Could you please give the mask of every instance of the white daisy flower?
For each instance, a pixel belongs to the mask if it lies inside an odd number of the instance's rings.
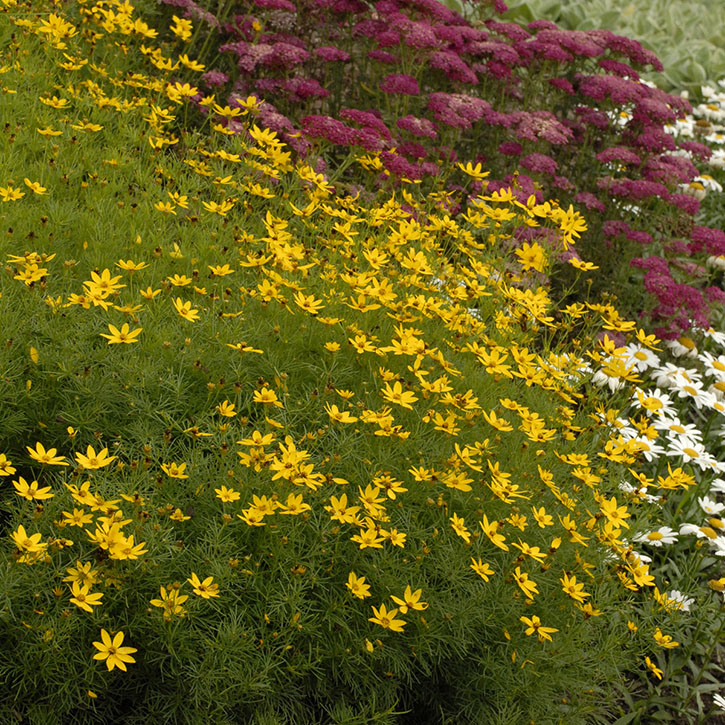
[[[710,543],[714,551],[713,552],[716,556],[725,557],[725,537],[718,537],[710,542]]]
[[[717,474],[725,474],[725,461],[720,461],[714,458],[711,462],[711,467],[713,471]]]
[[[645,485],[639,488],[635,487],[627,481],[622,481],[618,486],[623,492],[632,496],[640,499],[648,503],[660,503],[660,497],[648,494],[648,489]]]
[[[703,497],[699,497],[698,502],[703,511],[710,516],[717,516],[725,509],[725,505],[716,501],[708,496]]]
[[[626,442],[635,438],[639,435],[639,431],[632,426],[626,424],[620,427],[618,424],[621,422],[621,419],[616,419],[615,424],[618,428],[619,433]]]
[[[622,358],[627,367],[635,366],[640,373],[650,368],[655,368],[660,366],[661,362],[655,353],[639,343],[627,345]]]
[[[684,424],[677,420],[670,422],[670,424],[662,428],[670,441],[685,441],[695,443],[702,443],[702,433],[696,425],[692,424]]]
[[[714,396],[717,402],[723,403],[725,400],[725,380],[719,380],[707,387],[707,392]]]
[[[601,387],[607,385],[612,392],[619,390],[625,386],[626,381],[618,376],[610,376],[600,369],[592,375],[592,383],[593,383]]]
[[[637,437],[635,439],[638,445],[638,451],[641,452],[645,459],[649,462],[659,459],[661,455],[666,454],[666,449],[662,446],[644,437]]]
[[[699,355],[700,362],[701,361],[705,368],[705,374],[712,376],[720,380],[725,380],[725,355],[719,355],[717,358],[708,352],[704,352]],[[723,260],[725,263],[725,256]]]
[[[712,540],[718,539],[716,532],[710,527],[702,527],[695,524],[685,523],[680,526],[679,533],[681,535],[694,535],[698,538],[706,538]]]
[[[706,191],[713,191],[717,193],[722,193],[723,189],[722,185],[718,182],[711,176],[707,174],[703,174],[694,178],[693,182],[698,182],[703,185]]]
[[[659,410],[659,414],[656,418],[660,416],[675,417],[677,416],[677,410],[671,397],[666,393],[657,388],[656,389],[647,391],[646,397],[653,398],[660,402]]]
[[[666,452],[666,456],[675,457],[682,457],[684,463],[694,462],[700,466],[700,461],[704,460],[707,455],[707,451],[701,443],[697,443],[680,438],[671,442]]]
[[[676,379],[673,389],[677,392],[679,398],[687,398],[693,401],[699,410],[704,406],[709,407],[716,401],[715,396],[704,388],[701,381],[680,377]]]
[[[719,401],[713,394],[713,402],[707,406],[711,410],[715,411],[721,414],[725,415],[725,402]]]
[[[663,526],[656,530],[638,535],[634,537],[634,541],[649,544],[656,547],[660,547],[664,545],[670,545],[677,542],[678,533],[669,527]]]
[[[684,356],[692,358],[696,357],[697,353],[697,348],[694,342],[691,338],[683,336],[676,340],[671,340],[665,341],[665,344],[676,357],[682,357]]]
[[[721,109],[717,103],[704,103],[698,104],[694,111],[695,115],[701,118],[704,118],[711,121],[719,122],[725,120],[725,110]]]
[[[684,378],[689,381],[696,380],[700,380],[700,375],[698,371],[693,369],[689,369],[681,366],[677,366],[671,363],[666,363],[653,371],[653,377],[657,386],[660,387],[671,388],[675,385],[678,378]]]
[[[721,331],[717,331],[712,328],[709,328],[703,332],[704,335],[718,344],[725,347],[725,332]],[[725,161],[725,149],[716,152],[722,154]]]
[[[673,608],[688,612],[691,606],[695,602],[694,598],[688,597],[679,590],[673,590],[667,593],[668,600],[674,604]]]
[[[713,152],[709,160],[709,165],[715,168],[725,168],[725,149],[717,149],[713,151]],[[722,342],[718,344],[725,344]]]
[[[725,143],[725,134],[718,132],[714,132],[704,137],[707,144],[720,144]]]

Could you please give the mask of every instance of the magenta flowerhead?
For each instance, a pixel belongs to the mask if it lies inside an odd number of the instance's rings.
[[[408,74],[389,74],[383,78],[380,84],[380,89],[384,92],[390,94],[398,94],[414,96],[420,94],[420,89],[417,80]]]

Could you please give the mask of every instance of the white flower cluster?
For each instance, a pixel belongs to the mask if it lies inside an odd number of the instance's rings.
[[[725,78],[717,83],[718,89],[714,86],[701,86],[701,93],[704,100],[693,108],[693,113],[685,117],[665,126],[665,130],[675,137],[696,139],[712,148],[713,153],[709,161],[710,166],[719,169],[725,168]],[[722,193],[722,186],[708,175],[704,174],[692,183],[703,185],[705,192],[712,190]],[[692,154],[684,150],[676,152],[692,158]],[[683,97],[689,96],[685,91]]]
[[[662,344],[675,362],[664,362],[662,351],[637,343],[627,345],[602,358],[599,368],[593,372],[592,381],[615,391],[621,389],[636,375],[639,381],[626,407],[609,420],[624,441],[636,441],[640,457],[648,463],[652,478],[631,469],[633,479],[620,482],[619,489],[642,504],[662,507],[666,500],[656,485],[656,473],[681,469],[693,471],[698,484],[691,504],[681,515],[685,520],[673,520],[655,529],[634,534],[629,542],[654,550],[673,545],[683,537],[695,537],[717,557],[725,558],[725,378],[725,334],[711,329],[702,332],[703,348],[708,347],[715,351],[699,350],[693,340],[685,337]],[[693,600],[680,592],[674,591],[668,595],[669,606],[688,612]],[[636,553],[643,562],[651,561],[646,554]]]

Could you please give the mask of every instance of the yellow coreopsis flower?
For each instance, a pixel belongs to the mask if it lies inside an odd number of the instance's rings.
[[[190,58],[185,54],[179,54],[178,61],[183,65],[190,70],[200,72],[205,70],[206,66],[196,60]],[[214,104],[214,95],[203,99],[199,104],[203,106],[208,106]]]
[[[325,409],[332,421],[347,424],[357,422],[358,418],[352,415],[347,411],[340,411],[336,405],[325,404]]]
[[[116,667],[124,671],[127,671],[126,663],[135,663],[135,659],[130,655],[138,651],[136,648],[121,646],[124,640],[124,633],[120,631],[112,638],[106,630],[102,628],[101,633],[101,642],[92,642],[93,646],[100,651],[94,655],[93,658],[100,661],[105,661],[108,671],[112,671]]]
[[[192,572],[191,577],[186,580],[192,584],[194,593],[203,598],[208,599],[214,597],[219,597],[218,584],[212,582],[214,577],[210,576],[201,581],[200,581],[196,574]]]
[[[382,394],[386,401],[397,404],[404,408],[412,410],[412,403],[416,402],[418,399],[412,391],[404,391],[400,382],[396,381],[392,387],[388,382],[382,390]]]
[[[564,576],[560,580],[563,592],[576,601],[584,604],[585,599],[592,595],[584,591],[583,592],[584,587],[583,583],[577,583],[575,575],[570,576],[564,572]]]
[[[358,577],[353,570],[349,574],[346,586],[355,597],[362,599],[371,596],[369,589],[371,588],[366,582],[365,577]]]
[[[539,272],[543,272],[545,268],[547,260],[545,250],[537,243],[530,245],[525,242],[520,249],[514,250],[524,272],[533,269]]]
[[[72,513],[64,511],[62,513],[64,519],[62,524],[66,525],[82,527],[93,522],[93,517],[91,514],[87,514],[84,509],[78,509],[74,508]]]
[[[210,272],[213,277],[221,277],[228,276],[236,271],[227,264],[222,265],[208,265]]]
[[[543,506],[538,509],[536,507],[532,507],[533,514],[536,521],[539,527],[542,528],[553,525],[553,518],[551,515],[547,514],[545,509]]]
[[[217,214],[223,217],[234,207],[234,200],[224,199],[221,203],[213,202],[215,201],[207,202],[202,202],[203,207],[209,212]]]
[[[80,585],[77,581],[72,583],[71,589],[72,595],[69,601],[85,611],[89,612],[93,611],[92,607],[100,605],[104,593],[91,593],[89,584]]]
[[[176,215],[175,206],[171,202],[165,201],[159,201],[153,204],[155,209],[165,214],[169,214]]]
[[[191,20],[172,15],[173,24],[170,28],[171,32],[185,42],[191,39],[193,26]]]
[[[163,617],[165,621],[170,621],[173,616],[184,617],[185,611],[182,605],[188,600],[188,595],[181,595],[178,590],[174,586],[167,588],[161,585],[160,590],[160,599],[152,599],[149,603],[153,606],[163,609]]]
[[[544,641],[544,640],[553,641],[550,635],[552,633],[558,632],[558,629],[549,627],[545,627],[541,624],[541,620],[536,614],[531,617],[520,616],[520,621],[526,625],[525,635],[529,636],[537,633],[540,643]]]
[[[227,347],[237,350],[241,353],[249,352],[259,354],[263,354],[263,350],[255,348],[243,341],[239,343],[234,344],[226,343]]]
[[[490,577],[495,573],[493,569],[487,563],[483,563],[481,559],[476,559],[472,557],[471,559],[472,563],[469,568],[473,569],[485,582],[488,582]]]
[[[76,453],[75,456],[77,463],[87,469],[98,469],[106,466],[116,459],[116,456],[108,456],[108,448],[104,448],[98,453],[95,452],[94,448],[89,445],[87,447],[86,454]]]
[[[235,409],[235,405],[227,400],[226,400],[216,406],[216,410],[221,416],[230,418],[236,416],[237,412]]]
[[[278,503],[280,514],[289,515],[298,515],[310,510],[311,510],[311,506],[304,502],[302,493],[297,495],[289,493],[285,504]]]
[[[131,332],[128,323],[124,323],[120,330],[111,324],[108,324],[108,330],[112,334],[100,333],[100,335],[108,340],[108,344],[130,344],[138,342],[137,338],[143,328],[138,328],[132,331]]]
[[[570,265],[581,271],[592,271],[600,268],[591,262],[587,262],[575,257],[571,257],[568,261]]]
[[[179,464],[173,462],[161,464],[161,468],[168,477],[179,479],[185,479],[189,477],[185,472],[187,464],[183,462]]]
[[[228,118],[235,118],[244,114],[241,108],[237,107],[232,108],[227,105],[223,107],[215,103],[213,106],[214,113],[223,117]]]
[[[215,489],[216,497],[220,499],[223,502],[233,502],[239,500],[241,496],[239,492],[233,489],[228,488],[222,484],[221,487]]]
[[[169,99],[176,103],[182,103],[184,98],[192,98],[198,94],[198,89],[187,83],[176,82],[173,84],[169,84],[166,88],[166,92]]]
[[[66,99],[61,99],[54,95],[50,98],[39,97],[38,101],[39,100],[45,105],[52,107],[56,109],[63,109],[69,107],[69,101]]]
[[[368,621],[375,623],[386,629],[391,629],[391,631],[402,632],[406,623],[404,620],[395,619],[395,615],[399,612],[397,608],[392,609],[388,611],[385,604],[381,604],[379,608],[371,607],[375,616],[368,619]]]
[[[660,680],[662,680],[663,671],[656,666],[647,655],[645,658],[645,663],[648,669]]]
[[[412,591],[410,585],[407,585],[402,599],[392,595],[391,597],[395,603],[399,605],[401,614],[405,614],[411,610],[418,610],[422,611],[428,608],[428,603],[420,601],[422,589],[417,589],[416,591]]]
[[[469,530],[466,528],[464,519],[460,517],[454,512],[452,517],[448,518],[454,531],[459,537],[463,538],[466,543],[470,543],[471,534]]]
[[[476,180],[482,180],[490,175],[490,171],[482,171],[482,167],[480,162],[476,163],[475,167],[471,162],[467,162],[464,167],[464,164],[460,162],[456,166],[467,175]]]
[[[38,481],[33,481],[29,484],[23,477],[19,477],[19,481],[13,481],[13,485],[15,488],[18,495],[29,501],[36,500],[46,500],[51,498],[55,495],[51,491],[50,485],[39,489]]]
[[[517,566],[512,575],[516,583],[528,598],[533,598],[533,594],[538,594],[537,584],[532,580],[526,572],[522,572]]]
[[[12,461],[4,454],[0,454],[0,476],[8,476],[13,474],[16,472],[16,468],[12,466]]]
[[[242,514],[237,514],[237,517],[245,522],[248,526],[257,527],[267,526],[263,519],[264,519],[264,514],[251,506],[246,509],[243,509]]]
[[[29,178],[24,178],[24,182],[27,187],[34,193],[38,195],[45,195],[47,191],[46,187],[41,186],[39,182],[31,182]]]
[[[99,570],[93,569],[91,562],[83,563],[77,560],[76,567],[66,568],[67,576],[62,579],[63,582],[77,583],[82,585],[87,584],[90,588],[99,581],[100,575]]]
[[[504,543],[506,538],[502,534],[498,533],[499,522],[494,520],[490,524],[485,513],[482,520],[479,524],[490,541],[496,546],[504,551],[508,551],[509,549],[508,545]]]
[[[34,553],[43,551],[47,548],[48,544],[41,541],[42,536],[40,532],[28,536],[24,527],[20,525],[17,530],[12,533],[11,537],[19,550],[30,553]]]
[[[259,391],[255,391],[253,395],[253,402],[269,405],[273,405],[280,408],[284,407],[281,401],[277,397],[276,393],[265,386]]]
[[[37,442],[34,449],[26,445],[26,449],[33,460],[45,465],[58,465],[65,466],[69,465],[64,456],[57,456],[57,449],[53,448],[46,450],[42,444]]]
[[[382,549],[383,545],[384,537],[380,536],[378,531],[374,526],[370,526],[364,529],[360,529],[359,534],[351,536],[350,540],[359,544],[359,548],[362,550],[366,548],[373,548]]]
[[[25,194],[19,190],[9,186],[7,187],[0,187],[0,197],[3,202],[15,201],[21,199]]]
[[[617,506],[616,497],[612,497],[612,499],[604,499],[600,504],[600,510],[613,525],[629,528],[629,524],[624,520],[631,516],[627,511],[627,505]]]
[[[126,271],[130,272],[134,272],[139,271],[145,269],[149,266],[147,263],[143,262],[136,263],[131,260],[127,260],[119,259],[116,266]]]
[[[299,292],[294,295],[294,301],[299,307],[313,316],[317,315],[324,306],[321,300],[315,299],[314,295],[305,295],[301,292]]]
[[[161,293],[161,289],[154,289],[149,285],[145,290],[141,290],[140,293],[143,297],[149,300],[154,299],[157,295]]]
[[[513,430],[513,428],[505,418],[497,416],[493,410],[489,413],[482,411],[482,414],[485,420],[494,428],[502,432],[508,432]]]
[[[172,301],[175,309],[181,317],[191,322],[196,322],[199,318],[199,314],[198,309],[193,309],[190,301],[184,302],[181,298],[177,297]]]
[[[657,643],[664,648],[669,649],[674,648],[679,646],[678,642],[673,640],[673,636],[663,634],[659,627],[655,630],[654,638]]]

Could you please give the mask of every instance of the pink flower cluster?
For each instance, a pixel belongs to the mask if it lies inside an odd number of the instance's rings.
[[[706,159],[710,149],[693,141],[677,144],[663,127],[690,109],[687,101],[640,82],[639,72],[647,68],[663,69],[657,58],[635,41],[604,30],[566,31],[542,19],[523,27],[491,17],[475,26],[436,0],[242,0],[233,5],[233,18],[217,18],[191,0],[160,0],[185,16],[204,19],[220,33],[215,64],[204,76],[204,83],[221,93],[225,82],[229,104],[251,93],[264,100],[258,121],[279,132],[293,149],[304,156],[323,153],[328,162],[342,159],[352,149],[378,154],[385,171],[374,182],[385,186],[406,178],[431,183],[452,159],[485,161],[491,189],[516,184],[519,196],[555,196],[563,203],[586,207],[589,232],[577,245],[582,256],[600,261],[602,254],[614,264],[627,264],[642,243],[660,252],[675,285],[683,285],[683,254],[672,251],[671,240],[691,237],[699,202],[680,190],[699,174],[693,162]],[[692,281],[694,293],[677,293],[676,298],[688,304],[671,329],[681,329],[684,317],[700,324],[707,306],[699,281]],[[460,204],[476,185],[456,172],[449,183]],[[499,0],[478,4],[494,14],[506,6]],[[705,247],[691,239],[686,256],[704,254]],[[673,319],[670,307],[659,302],[654,314]],[[645,289],[654,291],[653,272],[647,267]],[[358,183],[356,167],[349,167],[349,182]],[[622,222],[627,230],[612,235],[613,224]],[[621,245],[623,254],[611,255],[607,246]],[[512,174],[518,164],[526,173]]]

